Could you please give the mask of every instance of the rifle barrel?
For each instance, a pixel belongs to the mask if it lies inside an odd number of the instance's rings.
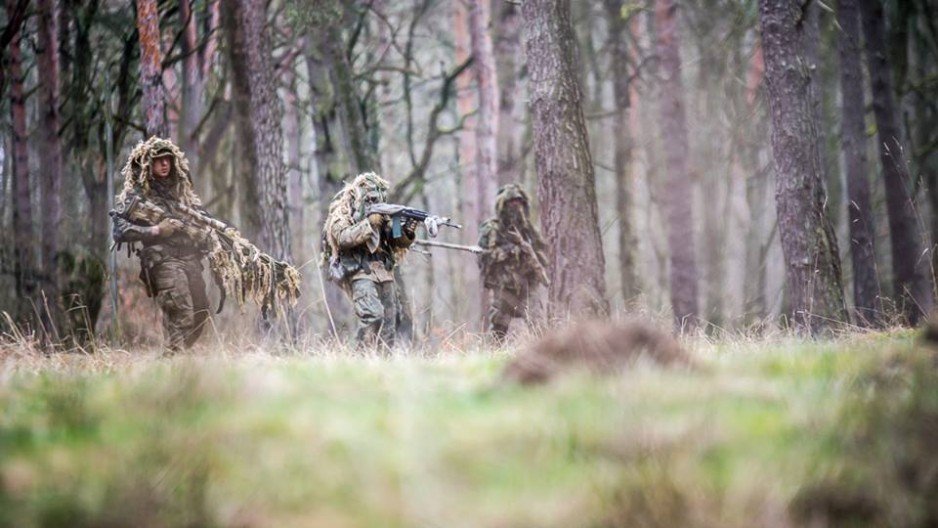
[[[472,246],[450,243],[424,239],[416,239],[415,243],[419,245],[430,247],[438,247],[447,249],[451,249],[470,252],[476,254],[480,254],[485,251],[479,246]]]

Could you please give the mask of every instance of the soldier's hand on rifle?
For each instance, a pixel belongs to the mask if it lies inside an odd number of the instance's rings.
[[[154,228],[153,234],[156,236],[171,236],[183,229],[184,225],[178,220],[170,218],[165,218],[158,223]]]
[[[419,224],[418,220],[410,218],[406,221],[402,227],[404,234],[409,238],[414,238],[416,233],[417,228]]]
[[[372,227],[379,229],[384,225],[385,221],[385,216],[381,214],[377,213],[373,213],[368,216],[368,220]]]

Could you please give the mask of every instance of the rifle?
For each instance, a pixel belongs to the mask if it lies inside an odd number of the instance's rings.
[[[420,245],[431,247],[438,247],[447,249],[451,249],[470,252],[474,254],[482,254],[485,250],[478,246],[472,246],[457,244],[443,242],[423,239],[416,239],[413,243]]]
[[[294,305],[297,301],[301,279],[298,270],[288,263],[277,259],[263,252],[240,234],[236,228],[185,204],[174,204],[171,212],[140,196],[135,196],[123,214],[128,218],[135,214],[154,224],[165,218],[173,218],[183,223],[186,233],[196,240],[207,240],[211,248],[208,255],[210,266],[222,296],[217,313],[222,310],[227,293],[234,293],[241,306],[248,295],[260,306],[265,317],[278,298],[285,300]],[[194,228],[191,224],[208,228],[208,232]]]
[[[459,229],[463,228],[460,224],[454,223],[451,218],[433,215],[425,211],[402,205],[382,203],[377,203],[368,206],[365,212],[366,216],[372,214],[380,214],[388,216],[392,219],[392,235],[396,238],[402,237],[402,220],[413,220],[422,221],[431,237],[437,237],[439,226],[443,225]]]

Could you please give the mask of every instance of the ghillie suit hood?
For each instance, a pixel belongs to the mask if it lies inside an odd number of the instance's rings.
[[[154,189],[154,183],[150,176],[151,166],[154,159],[165,156],[173,156],[172,172],[169,178],[171,198],[186,206],[195,207],[201,206],[201,201],[194,191],[189,169],[188,161],[185,155],[171,140],[152,136],[148,140],[139,142],[131,152],[127,162],[121,171],[124,181],[123,188],[117,199],[117,203],[123,203],[129,194],[135,194],[144,198],[150,196]]]
[[[117,198],[119,206],[125,209],[124,213],[155,225],[165,217],[176,218],[184,224],[184,231],[189,238],[206,249],[209,265],[216,283],[222,294],[221,310],[226,296],[233,296],[241,306],[248,297],[260,306],[265,316],[273,309],[275,314],[281,307],[279,300],[294,306],[298,298],[301,279],[298,270],[288,263],[276,259],[260,250],[231,225],[214,218],[201,207],[201,201],[194,191],[185,154],[172,141],[153,136],[135,147],[121,172],[125,179],[123,190]],[[173,156],[173,166],[168,188],[149,178],[151,164],[154,159],[166,155]],[[155,195],[165,199],[162,204],[151,200]]]
[[[537,230],[530,221],[530,199],[528,193],[519,185],[514,183],[510,183],[503,186],[498,190],[495,203],[496,215],[496,219],[506,228],[508,227],[507,223],[508,203],[513,200],[520,200],[523,208],[523,213],[520,218],[516,219],[521,224],[513,227],[526,234],[539,245],[543,243]]]
[[[329,258],[337,257],[339,253],[339,246],[336,236],[337,232],[336,225],[347,224],[359,222],[365,218],[365,207],[370,203],[379,203],[387,200],[390,185],[388,181],[373,172],[361,173],[353,180],[345,185],[334,197],[330,204],[323,229],[323,249],[322,254],[323,264],[327,263]],[[403,257],[406,252],[406,248],[393,248],[393,256],[396,261]]]

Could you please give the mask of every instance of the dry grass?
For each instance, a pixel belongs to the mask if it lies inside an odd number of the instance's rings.
[[[289,347],[214,335],[189,355],[165,359],[158,348],[133,349],[99,346],[94,351],[47,354],[23,336],[8,335],[0,346],[0,526],[722,526],[926,526],[936,518],[926,499],[936,491],[938,459],[933,448],[938,412],[938,384],[933,353],[915,343],[912,332],[850,333],[829,341],[809,342],[781,333],[761,339],[686,337],[680,345],[701,368],[668,370],[642,360],[603,378],[577,369],[549,384],[531,388],[497,383],[501,372],[524,342],[493,350],[476,337],[439,336],[433,345],[381,354],[359,352],[344,344],[311,338]]]

